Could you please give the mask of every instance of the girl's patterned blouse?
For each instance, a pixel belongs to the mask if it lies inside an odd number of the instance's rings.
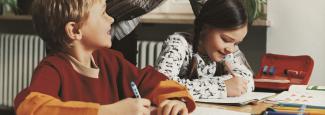
[[[169,36],[165,42],[164,42],[162,50],[156,62],[155,67],[158,71],[166,75],[170,79],[174,80],[187,87],[192,96],[196,99],[219,98],[223,98],[227,97],[227,91],[226,86],[224,81],[230,79],[233,75],[227,74],[220,76],[215,76],[216,68],[216,62],[211,61],[207,56],[202,56],[198,54],[193,53],[192,49],[192,45],[188,44],[185,37],[191,37],[191,35],[187,33],[175,33]],[[236,75],[234,76],[242,77],[248,81],[247,92],[250,92],[254,90],[253,74],[243,54],[237,46],[237,50],[233,53],[227,55],[227,61],[231,66],[230,70]],[[181,79],[189,72],[188,67],[193,56],[197,58],[198,63],[197,70],[199,79],[190,80],[188,79]]]

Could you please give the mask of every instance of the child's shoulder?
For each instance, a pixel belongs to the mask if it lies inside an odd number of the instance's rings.
[[[66,64],[70,64],[69,59],[64,53],[55,53],[47,56],[43,59],[42,60],[39,64],[40,65],[60,66],[66,66]],[[110,59],[108,60],[124,59],[124,57],[122,53],[118,51],[112,49],[106,48],[102,48],[100,49],[99,49],[94,52],[93,51],[93,55],[95,59],[101,58]]]
[[[176,32],[173,34],[169,35],[169,36],[164,42],[165,45],[172,46],[182,46],[186,48],[189,48],[191,46],[193,37],[190,33],[182,32]]]
[[[166,41],[171,42],[175,42],[186,43],[191,41],[191,36],[192,38],[191,34],[184,32],[176,32],[173,34],[169,35],[169,36]]]
[[[66,67],[67,64],[69,64],[68,58],[62,53],[54,53],[56,54],[51,54],[42,59],[42,60],[38,65],[38,66],[45,65],[46,65],[58,68]]]
[[[94,58],[99,57],[105,58],[108,59],[124,59],[124,57],[122,53],[116,50],[107,48],[103,48],[96,50],[93,54]]]

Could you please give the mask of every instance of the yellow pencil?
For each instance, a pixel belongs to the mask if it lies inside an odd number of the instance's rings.
[[[274,109],[279,109],[292,110],[299,110],[299,108],[297,107],[284,107],[280,106],[271,107]],[[321,111],[325,111],[325,109],[311,108],[307,108],[304,110],[312,110]]]
[[[303,115],[325,115],[325,113],[324,112],[316,111],[304,111]],[[292,113],[297,114],[299,113],[299,111],[285,110],[275,110],[278,112]]]
[[[306,108],[304,112],[305,114],[316,115],[325,115],[325,109],[320,109],[310,108]],[[299,108],[295,107],[285,107],[278,106],[274,107],[271,107],[277,111],[286,112],[298,112],[299,110]]]

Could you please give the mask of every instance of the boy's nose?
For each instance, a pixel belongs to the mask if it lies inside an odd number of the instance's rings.
[[[108,15],[107,16],[107,20],[112,24],[113,24],[115,20],[114,19],[114,18]]]
[[[111,23],[115,23],[113,22],[115,21],[113,17],[110,17]]]

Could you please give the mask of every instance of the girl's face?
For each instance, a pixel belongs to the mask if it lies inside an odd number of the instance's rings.
[[[202,35],[202,42],[200,47],[204,49],[203,50],[209,57],[212,61],[216,61],[219,62],[223,60],[225,56],[226,55],[235,51],[235,46],[237,45],[243,40],[247,33],[247,25],[240,28],[233,30],[224,30],[212,28],[209,28],[209,27],[203,31]]]

